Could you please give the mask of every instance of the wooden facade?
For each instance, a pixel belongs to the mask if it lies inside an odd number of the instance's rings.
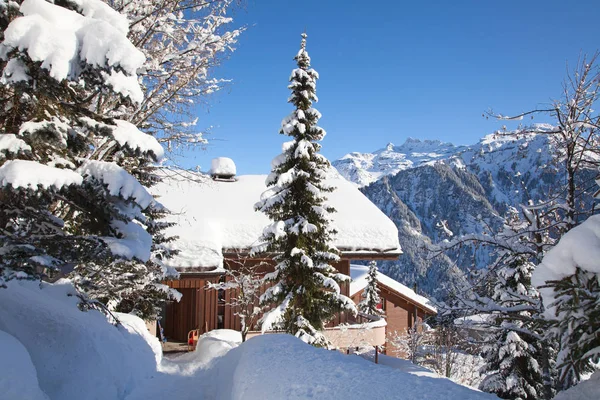
[[[396,332],[401,334],[414,326],[416,321],[422,321],[435,314],[433,311],[415,302],[382,283],[378,282],[377,284],[380,291],[380,296],[383,301],[382,308],[385,314],[387,324],[386,331],[387,341],[384,352],[389,355],[396,356],[401,356],[393,345],[389,342],[394,336]],[[361,300],[364,289],[359,291],[352,296],[353,301],[358,304]]]
[[[226,275],[208,273],[204,274],[181,272],[179,280],[172,280],[165,282],[168,286],[178,290],[183,295],[179,302],[168,302],[161,322],[166,338],[171,341],[186,342],[189,330],[200,329],[200,334],[216,329],[226,329],[241,330],[241,321],[235,314],[235,309],[229,305],[232,299],[238,295],[236,290],[228,290],[220,291],[206,288],[208,283],[215,283],[222,279],[227,279]],[[274,264],[272,260],[264,259],[237,259],[225,259],[225,268],[235,269],[242,261],[245,265],[263,263],[265,266],[263,273],[273,271]],[[334,266],[343,274],[350,275],[350,260],[344,258]],[[336,326],[347,321],[346,313],[339,313],[327,326]],[[349,283],[343,283],[340,291],[347,296],[349,295]],[[269,285],[265,284],[261,289],[261,293],[265,292]]]

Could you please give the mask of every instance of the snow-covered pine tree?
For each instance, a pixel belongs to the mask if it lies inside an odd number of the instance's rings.
[[[560,390],[565,390],[575,385],[581,381],[583,376],[597,370],[597,365],[600,361],[600,306],[600,286],[597,272],[588,270],[584,268],[575,268],[575,272],[567,277],[556,280],[548,280],[542,287],[550,288],[554,291],[553,296],[548,296],[549,304],[554,310],[556,321],[553,330],[558,338],[560,346],[556,363],[559,371]]]
[[[600,361],[600,291],[600,262],[598,256],[600,252],[600,215],[593,215],[582,224],[569,231],[544,258],[533,274],[534,282],[540,290],[546,310],[546,315],[553,323],[551,332],[558,338],[559,348],[556,362],[559,373],[559,390],[564,390],[580,382],[583,374],[593,372]],[[596,193],[596,199],[600,198],[600,193]],[[600,184],[600,179],[595,182]]]
[[[531,275],[535,265],[522,258],[517,258],[509,265],[505,266],[498,271],[496,284],[491,298],[498,310],[487,316],[490,321],[491,334],[486,338],[483,353],[486,363],[480,372],[486,375],[480,385],[481,390],[497,394],[501,399],[544,399],[544,390],[542,366],[540,361],[544,353],[543,345],[546,345],[536,320],[540,303],[539,294],[531,283]]]
[[[543,309],[539,293],[531,283],[531,275],[534,267],[553,244],[549,231],[554,222],[553,203],[523,206],[520,211],[512,207],[507,212],[503,229],[494,235],[470,235],[457,238],[446,245],[453,246],[467,240],[494,246],[497,257],[495,261],[482,276],[478,276],[472,287],[463,293],[458,293],[455,298],[456,304],[447,310],[463,316],[476,316],[471,324],[480,325],[486,333],[484,355],[486,362],[482,372],[491,375],[481,383],[481,389],[493,392],[504,398],[551,398],[555,387],[554,360],[556,348],[555,340],[546,334],[550,323],[542,317]]]
[[[367,285],[362,294],[362,299],[358,306],[358,311],[368,314],[377,316],[383,314],[383,310],[376,307],[381,303],[380,291],[377,285],[377,265],[375,261],[371,261],[369,264],[369,269],[367,277]]]
[[[159,238],[162,225],[153,219],[164,211],[144,187],[157,179],[152,173],[153,164],[163,156],[162,146],[155,139],[124,119],[129,108],[144,99],[135,71],[144,63],[144,57],[127,38],[128,20],[99,0],[74,0],[55,4],[40,0],[5,3],[1,10],[0,95],[3,99],[0,118],[0,285],[13,278],[38,278],[55,274],[70,274],[78,286],[116,308],[124,298],[129,298],[128,308],[148,317],[156,313],[156,300],[167,296],[165,289],[157,283],[166,273],[151,257],[153,234]],[[97,113],[105,97],[119,100],[108,113]]]
[[[273,160],[271,173],[266,180],[268,188],[255,207],[266,214],[272,222],[264,231],[260,244],[253,249],[254,254],[266,252],[274,253],[277,264],[274,272],[266,275],[265,279],[274,284],[260,297],[263,305],[276,305],[262,317],[262,330],[282,329],[316,346],[328,346],[328,340],[319,332],[337,312],[346,311],[356,314],[356,309],[351,299],[341,294],[339,283],[350,278],[340,273],[331,265],[339,260],[338,252],[331,243],[335,231],[331,226],[330,214],[336,210],[326,205],[326,193],[334,190],[324,182],[330,165],[328,160],[318,153],[321,147],[318,142],[325,136],[325,131],[317,125],[321,114],[311,106],[317,99],[315,91],[318,74],[310,65],[310,58],[306,50],[306,34],[303,34],[300,49],[295,58],[298,67],[292,71],[289,88],[292,93],[288,101],[296,108],[282,123],[281,134],[291,136],[293,140],[283,145],[283,153]]]

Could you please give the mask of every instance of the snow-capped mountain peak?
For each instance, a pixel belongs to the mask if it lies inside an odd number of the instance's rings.
[[[365,186],[377,180],[385,175],[394,175],[400,171],[437,161],[447,159],[463,148],[437,140],[422,140],[409,137],[402,145],[397,146],[390,142],[384,147],[372,153],[363,153],[355,152],[347,154],[333,163],[343,176],[360,186]]]
[[[440,242],[452,236],[490,232],[500,228],[503,223],[502,217],[509,208],[542,200],[547,193],[552,193],[557,182],[564,178],[551,135],[513,132],[500,132],[484,136],[478,143],[468,146],[459,146],[435,140],[408,139],[400,146],[389,144],[385,148],[369,153],[351,153],[332,163],[348,179],[354,181],[365,195],[392,219],[397,226],[404,253],[397,261],[384,262],[380,267],[383,273],[410,286],[414,284],[430,295],[444,297],[449,289],[460,287],[469,268],[485,268],[495,256],[491,247],[479,246],[464,246],[444,255],[433,257],[427,249],[430,243]],[[593,182],[598,172],[594,167],[580,178],[584,181]],[[550,124],[532,126],[540,132],[555,130]],[[590,194],[588,201],[594,202]]]

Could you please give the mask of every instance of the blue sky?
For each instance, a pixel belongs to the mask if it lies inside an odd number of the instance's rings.
[[[293,58],[299,48],[300,34],[305,28],[308,34],[307,48],[314,68],[321,74],[316,91],[320,101],[315,106],[324,115],[319,124],[327,131],[322,153],[332,161],[352,151],[368,152],[384,147],[389,141],[400,145],[409,137],[447,141],[457,144],[475,144],[480,137],[501,127],[502,122],[483,119],[482,113],[491,107],[502,114],[516,113],[547,104],[559,96],[568,63],[574,65],[580,53],[592,53],[600,48],[600,26],[593,18],[600,10],[600,3],[596,0],[571,2],[555,1],[382,1],[263,1],[247,0],[246,5],[234,13],[235,25],[247,25],[236,51],[214,74],[234,80],[230,86],[210,99],[210,107],[197,108],[200,127],[214,126],[207,149],[186,153],[181,163],[189,168],[198,165],[205,171],[214,157],[225,156],[233,158],[240,174],[268,173],[272,157],[280,153],[281,145],[289,137],[278,134],[280,122],[293,109],[287,102],[287,79],[295,65]]]

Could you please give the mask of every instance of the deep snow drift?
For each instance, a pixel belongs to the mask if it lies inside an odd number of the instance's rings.
[[[315,348],[290,335],[278,334],[269,334],[253,338],[222,356],[208,360],[199,351],[193,354],[202,361],[194,373],[186,376],[173,374],[170,368],[148,385],[133,393],[127,400],[160,399],[165,397],[181,399],[254,399],[269,400],[318,398],[316,399],[404,399],[441,400],[453,399],[468,400],[497,398],[489,394],[476,391],[431,374],[408,373],[397,369],[375,364],[360,357]],[[184,356],[189,365],[195,363],[191,353]],[[178,359],[172,361],[166,360],[162,364],[177,363]],[[413,372],[425,370],[417,366]],[[203,346],[201,337],[198,347]],[[198,393],[203,393],[205,397],[199,397]]]
[[[588,380],[584,381],[573,387],[565,391],[558,394],[553,400],[583,400],[600,399],[600,371],[596,371]]]
[[[156,341],[155,350],[161,351],[157,339],[151,337],[145,328],[140,330],[140,318],[126,315],[122,320],[123,326],[116,327],[108,323],[104,315],[96,311],[81,312],[77,307],[78,298],[74,296],[75,290],[69,281],[60,281],[55,284],[50,284],[27,281],[9,281],[7,289],[0,289],[0,331],[5,339],[19,342],[23,346],[17,355],[20,360],[0,363],[0,389],[8,385],[13,368],[21,368],[21,376],[35,376],[28,367],[34,367],[41,390],[52,400],[123,399],[140,382],[153,376],[160,355],[155,354],[147,341]],[[20,392],[18,397],[3,397],[8,395],[0,391],[0,400],[27,400]],[[25,358],[28,354],[33,365],[27,366]],[[35,381],[25,377],[28,385],[35,386]],[[30,399],[41,399],[45,398],[31,396]],[[9,355],[4,351],[0,358]],[[23,385],[22,390],[31,390]]]
[[[5,399],[42,400],[46,400],[49,398],[40,390],[35,368],[27,350],[17,339],[5,332],[0,331],[0,372],[0,398]]]
[[[163,359],[158,341],[148,333],[142,320],[132,315],[116,314],[122,326],[111,325],[102,314],[96,311],[79,312],[73,286],[67,279],[54,284],[12,280],[0,293],[0,400],[76,400],[99,399],[105,400],[224,399],[304,399],[308,398],[353,399],[379,398],[386,399],[490,399],[495,397],[456,384],[445,379],[414,375],[337,352],[313,348],[290,335],[272,334],[256,337],[240,345],[240,333],[228,330],[214,331],[201,337],[196,351],[173,359]]]

